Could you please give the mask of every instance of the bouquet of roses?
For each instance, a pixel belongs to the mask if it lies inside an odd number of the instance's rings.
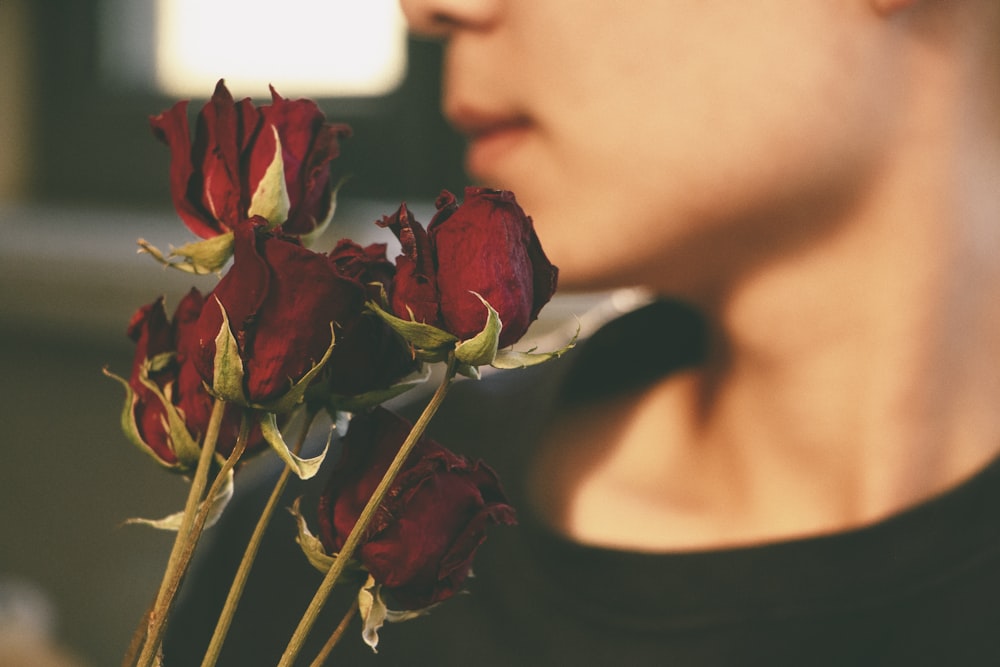
[[[248,544],[202,665],[216,662],[265,529],[291,474],[305,480],[317,474],[325,454],[303,459],[300,449],[314,417],[323,412],[347,427],[340,454],[315,511],[318,537],[294,506],[303,558],[326,574],[288,644],[280,665],[292,665],[330,591],[345,571],[367,575],[355,603],[314,664],[321,663],[354,613],[362,615],[364,640],[375,648],[381,624],[420,614],[461,590],[488,524],[513,524],[516,518],[493,471],[482,462],[472,462],[424,437],[425,429],[457,375],[478,378],[481,366],[511,369],[540,363],[563,354],[511,350],[556,290],[557,269],[548,262],[528,218],[509,192],[467,187],[462,202],[446,190],[436,199],[437,212],[425,229],[404,205],[375,223],[400,240],[401,254],[390,263],[384,243],[363,247],[345,238],[326,254],[308,248],[331,222],[339,185],[330,168],[350,128],[327,122],[314,101],[282,99],[272,88],[272,103],[257,107],[248,99],[235,101],[221,80],[190,131],[186,101],[151,119],[153,131],[171,150],[170,182],[174,206],[187,228],[201,239],[165,253],[140,239],[140,249],[164,264],[197,275],[222,275],[206,294],[193,287],[169,317],[163,297],[137,310],[127,330],[137,347],[129,378],[117,377],[127,394],[120,419],[127,438],[165,468],[191,478],[190,492],[183,512],[147,524],[177,532],[158,595],[137,629],[125,663],[146,666],[164,663],[161,642],[173,605],[202,531],[220,517],[238,479],[238,463],[270,449],[285,466]],[[381,406],[384,402],[426,379],[430,364],[444,365],[441,383],[413,425]],[[285,437],[294,424],[298,434],[290,447]]]

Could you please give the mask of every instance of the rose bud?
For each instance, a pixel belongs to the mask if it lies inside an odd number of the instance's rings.
[[[520,339],[555,292],[558,271],[546,258],[533,228],[531,218],[525,215],[511,192],[471,187],[465,189],[465,201],[459,205],[451,193],[445,190],[437,200],[438,211],[425,231],[409,214],[404,205],[394,217],[383,219],[379,224],[390,227],[400,240],[403,252],[397,259],[397,274],[392,309],[397,317],[431,324],[465,341],[475,336],[487,325],[487,311],[477,294],[497,311],[502,326],[498,345],[505,348]]]
[[[331,347],[333,328],[339,333],[347,329],[361,314],[365,299],[365,288],[356,281],[342,276],[329,256],[306,249],[296,240],[267,230],[266,220],[255,218],[238,224],[235,229],[234,262],[210,295],[197,323],[198,347],[195,364],[204,379],[216,393],[228,400],[277,412],[288,412],[301,398],[288,399],[294,386],[302,391],[326,359]],[[231,341],[236,360],[229,359],[225,368],[215,367],[218,340]]]
[[[516,202],[512,192],[469,187],[465,189],[465,200],[456,208],[453,194],[444,191],[437,201],[438,213],[427,228],[435,252],[441,316],[445,329],[464,340],[483,330],[487,317],[481,302],[471,292],[476,292],[498,312],[502,325],[499,346],[506,347],[520,339],[555,292],[558,270],[548,262],[535,233],[531,220]]]
[[[470,572],[472,560],[489,524],[515,524],[515,510],[508,504],[495,473],[482,462],[472,463],[425,437],[418,442],[369,525],[364,538],[354,556],[382,588],[396,608],[411,610],[421,609],[448,598],[460,590]],[[410,430],[410,423],[379,407],[370,413],[355,415],[344,440],[342,457],[335,468],[317,507],[320,538],[327,552],[338,553],[364,507]]]
[[[186,101],[179,102],[168,110],[150,119],[154,135],[171,149],[170,183],[175,208],[187,227],[199,237],[207,239],[229,232],[239,220],[260,214],[273,226],[289,221],[289,233],[305,234],[325,225],[332,214],[333,189],[327,165],[339,154],[339,140],[351,135],[348,125],[327,123],[315,103],[309,100],[285,100],[272,89],[272,105],[256,108],[248,98],[235,102],[221,79],[212,97],[198,115],[193,143],[190,136]]]
[[[128,327],[128,335],[136,344],[132,370],[128,383],[132,393],[131,405],[125,408],[131,412],[131,419],[134,424],[133,433],[155,458],[167,466],[177,466],[178,458],[171,441],[165,404],[157,397],[157,392],[142,381],[143,373],[161,390],[175,382],[177,371],[176,361],[170,357],[174,350],[172,330],[164,308],[164,300],[162,296],[156,301],[141,308],[133,315]]]
[[[289,199],[288,219],[282,224],[282,232],[289,235],[316,237],[323,232],[333,217],[336,191],[329,167],[330,162],[339,155],[339,141],[350,137],[351,131],[348,125],[326,123],[324,115],[312,100],[285,100],[271,86],[272,104],[260,107],[265,122],[274,127],[281,142],[285,182]]]
[[[136,343],[132,372],[128,381],[118,378],[129,390],[123,417],[123,427],[129,438],[166,467],[185,472],[196,466],[202,437],[206,431],[213,402],[184,349],[190,346],[190,329],[202,307],[203,297],[194,288],[180,301],[172,322],[167,321],[163,297],[139,309],[133,316],[127,332]],[[227,406],[216,447],[220,455],[227,456],[233,448],[239,429],[242,410],[235,406]],[[259,450],[264,443],[258,428],[249,435],[248,450]]]

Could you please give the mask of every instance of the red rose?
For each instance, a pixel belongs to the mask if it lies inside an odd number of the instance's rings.
[[[403,252],[397,259],[397,276],[391,305],[396,316],[405,319],[413,318],[452,333],[461,340],[472,338],[484,328],[488,314],[473,292],[478,293],[498,312],[502,327],[498,345],[504,348],[519,340],[555,291],[558,271],[546,258],[533,228],[531,218],[526,216],[510,192],[471,187],[465,189],[465,201],[459,206],[451,192],[443,191],[437,202],[438,211],[425,232],[403,205],[394,217],[384,219],[378,224],[390,227],[400,240]]]
[[[507,502],[494,471],[481,462],[473,463],[426,438],[419,441],[369,525],[365,538],[354,555],[401,609],[420,609],[448,598],[460,590],[469,572],[476,549],[484,541],[487,524],[515,524],[515,511]],[[380,407],[371,413],[354,416],[344,442],[342,455],[319,502],[318,517],[321,541],[330,554],[339,551],[363,508],[409,432],[411,424]]]
[[[341,239],[329,254],[330,259],[341,275],[354,280],[364,285],[370,299],[378,299],[382,289],[391,290],[395,269],[386,256],[386,244],[374,244],[364,247],[348,239]]]
[[[128,328],[128,335],[137,343],[128,386],[132,389],[131,419],[134,425],[134,435],[165,465],[186,469],[196,463],[196,457],[182,461],[178,459],[178,443],[173,443],[165,399],[176,410],[193,442],[199,445],[207,427],[213,402],[192,362],[191,345],[196,343],[191,333],[205,299],[193,288],[179,303],[172,322],[167,321],[163,297],[141,308],[134,314]],[[216,447],[219,453],[226,457],[232,450],[239,431],[242,410],[235,406],[227,406]],[[250,435],[248,450],[259,450],[265,444],[256,428]],[[148,378],[158,389],[159,395],[141,380],[144,365],[149,368]]]
[[[143,366],[148,360],[173,352],[173,338],[171,328],[164,309],[164,300],[161,296],[156,301],[141,308],[133,315],[128,327],[128,335],[136,344],[132,370],[128,383],[133,393],[131,409],[136,434],[151,452],[166,465],[176,465],[178,460],[170,439],[169,429],[166,425],[166,409],[153,390],[146,386],[140,379]],[[149,370],[148,377],[162,390],[176,379],[176,364],[170,363],[163,367]]]
[[[287,222],[289,233],[306,234],[325,224],[331,215],[333,189],[328,168],[329,162],[339,154],[339,140],[350,135],[347,125],[326,123],[323,115],[314,102],[307,100],[284,100],[272,89],[273,105],[256,108],[248,98],[235,102],[221,79],[211,99],[199,113],[193,143],[190,136],[186,100],[150,119],[154,135],[170,147],[171,153],[170,182],[175,208],[189,229],[198,236],[207,239],[231,231],[238,221],[256,214],[267,216],[271,226]],[[279,166],[284,170],[274,181],[265,177],[272,165]],[[281,143],[281,152],[276,151],[277,141]]]
[[[173,322],[178,367],[176,384],[178,394],[175,401],[182,412],[193,436],[198,440],[204,436],[215,399],[207,391],[195,363],[199,353],[200,345],[197,329],[197,322],[204,307],[205,299],[198,290],[192,289],[177,306]],[[243,409],[234,405],[227,405],[220,428],[216,450],[223,456],[228,457],[234,446],[240,430]],[[260,433],[260,425],[253,421],[244,456],[264,449],[267,445]]]
[[[366,313],[356,318],[338,334],[336,344],[321,376],[325,393],[341,396],[355,396],[386,389],[416,370],[419,364],[414,358],[407,344],[381,319],[370,313]],[[391,291],[394,269],[385,254],[386,244],[374,244],[364,247],[344,238],[328,255],[331,261],[341,275],[356,282],[366,293],[368,299],[378,300],[382,289]]]
[[[242,397],[224,396],[230,400],[244,399],[254,405],[266,405],[280,399],[323,358],[331,342],[331,323],[337,327],[337,337],[361,315],[365,299],[365,289],[358,281],[342,276],[329,256],[305,249],[297,240],[266,231],[266,220],[256,218],[235,225],[234,263],[210,295],[197,323],[198,351],[195,361],[202,378],[212,386],[214,379],[215,340],[222,326],[222,305],[227,315],[230,329],[238,347],[243,376]]]
[[[260,108],[265,122],[274,126],[282,143],[282,153],[285,179],[290,205],[287,221],[282,226],[283,233],[293,235],[315,234],[326,226],[333,214],[334,185],[328,164],[339,155],[339,140],[351,136],[351,130],[347,125],[326,123],[324,116],[313,100],[285,100],[271,87],[272,104]]]

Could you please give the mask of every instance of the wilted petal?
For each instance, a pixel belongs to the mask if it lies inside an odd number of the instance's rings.
[[[154,136],[169,147],[171,155],[170,174],[171,195],[175,209],[187,227],[200,238],[210,238],[225,231],[214,217],[200,205],[200,200],[191,198],[192,188],[200,192],[200,186],[195,182],[195,173],[192,161],[192,150],[189,125],[187,114],[188,101],[181,101],[166,111],[149,119]]]
[[[388,227],[400,241],[401,253],[396,259],[396,273],[391,301],[392,310],[398,317],[436,326],[441,318],[438,303],[439,298],[436,280],[435,258],[427,232],[420,223],[413,218],[404,202],[394,215],[385,217],[376,223],[380,226]]]

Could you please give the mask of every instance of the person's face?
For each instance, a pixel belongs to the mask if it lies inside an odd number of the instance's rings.
[[[879,65],[887,42],[865,0],[504,0],[401,0],[414,30],[447,38],[443,111],[456,126],[471,136],[466,166],[474,179],[513,191],[534,221],[550,259],[560,267],[563,287],[601,288],[638,283],[677,292],[702,290],[729,270],[803,232],[801,211],[815,216],[839,205],[870,171],[886,131],[884,101],[893,84]]]

